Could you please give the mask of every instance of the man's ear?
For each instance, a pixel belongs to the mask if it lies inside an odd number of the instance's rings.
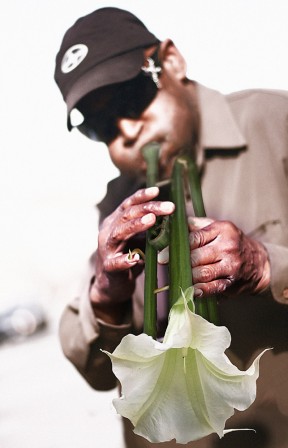
[[[186,78],[186,62],[184,58],[172,41],[171,39],[167,39],[160,43],[159,53],[161,64],[163,69],[177,77],[177,79],[182,80]]]

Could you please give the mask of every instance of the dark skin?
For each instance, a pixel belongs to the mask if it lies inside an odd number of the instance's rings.
[[[114,164],[124,173],[137,173],[141,176],[145,176],[146,164],[140,149],[149,142],[156,141],[161,145],[159,165],[162,180],[170,177],[175,157],[181,153],[192,152],[198,137],[199,117],[194,83],[186,78],[186,65],[183,58],[170,39],[161,43],[159,52],[162,68],[159,88],[155,97],[145,110],[136,118],[118,117],[117,122],[118,133],[108,145],[110,156]],[[96,276],[90,292],[90,300],[96,315],[111,324],[120,324],[127,304],[133,294],[136,278],[143,268],[143,262],[137,254],[131,259],[125,251],[127,241],[134,236],[145,231],[154,225],[157,216],[173,214],[174,204],[168,201],[164,202],[156,201],[159,191],[156,187],[141,190],[124,200],[116,210],[103,221],[99,231],[95,270]],[[267,288],[270,282],[270,266],[267,253],[263,245],[247,236],[234,223],[216,221],[211,219],[193,218],[189,225],[191,233],[190,241],[192,268],[195,291],[195,296],[203,297],[210,294],[235,295],[244,291],[255,294]],[[144,51],[146,57],[153,53],[154,47]],[[81,110],[86,114],[84,103]]]
[[[104,221],[99,231],[98,244],[98,248],[96,254],[96,278],[91,290],[90,296],[96,315],[111,323],[120,323],[122,313],[118,311],[125,310],[125,304],[131,297],[133,293],[135,285],[135,278],[140,273],[143,268],[143,263],[138,254],[133,255],[132,258],[128,254],[123,252],[125,248],[127,241],[137,233],[144,232],[154,225],[156,220],[156,216],[163,216],[173,213],[174,209],[174,204],[170,202],[161,202],[151,200],[158,196],[159,189],[155,187],[140,190],[123,201],[121,205],[109,216]]]

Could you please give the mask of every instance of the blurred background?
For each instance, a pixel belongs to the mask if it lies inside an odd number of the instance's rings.
[[[92,447],[101,439],[101,448],[122,448],[121,425],[111,406],[111,400],[118,392],[101,393],[92,391],[62,355],[57,336],[59,318],[66,303],[77,294],[88,257],[97,245],[97,213],[94,205],[104,197],[107,181],[118,174],[110,161],[105,146],[91,142],[76,131],[69,133],[66,128],[66,108],[53,78],[55,57],[64,33],[79,17],[103,6],[116,6],[135,12],[160,39],[172,38],[187,60],[189,76],[201,83],[225,93],[253,87],[280,89],[288,89],[288,65],[287,58],[288,36],[287,26],[288,4],[286,0],[180,0],[121,0],[117,1],[75,0],[10,0],[2,4],[0,19],[1,53],[0,87],[1,91],[0,110],[0,205],[1,211],[0,234],[0,324],[11,325],[11,314],[19,329],[27,318],[30,326],[21,337],[0,337],[0,448],[35,448]],[[13,306],[24,308],[24,314],[13,315]],[[28,309],[33,309],[35,322],[30,322]]]

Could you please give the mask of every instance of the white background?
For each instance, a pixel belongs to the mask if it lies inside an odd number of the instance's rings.
[[[79,278],[85,267],[85,260],[96,246],[97,236],[97,216],[94,206],[104,195],[106,182],[117,174],[108,157],[106,148],[89,141],[76,132],[67,132],[65,105],[53,79],[54,61],[64,33],[79,17],[101,6],[117,6],[135,12],[160,39],[172,38],[187,60],[190,77],[224,93],[252,87],[288,89],[287,34],[288,0],[129,0],[117,1],[75,0],[10,0],[2,3],[0,15],[1,62],[0,75],[0,294],[0,307],[16,301],[39,300],[55,320],[55,329],[63,306],[77,291]],[[90,402],[90,392],[70,367],[63,373],[64,360],[59,352],[53,352],[57,337],[30,346],[28,358],[23,345],[16,352],[9,349],[1,352],[5,360],[3,374],[6,401],[2,399],[1,419],[4,415],[4,448],[17,448],[23,446],[22,438],[16,442],[19,427],[27,429],[25,446],[47,448],[80,447],[83,433],[86,447],[94,446],[94,427],[97,415],[106,420],[108,404],[98,397],[95,404]],[[120,447],[119,434],[115,428],[110,433],[98,418],[98,430],[106,440],[102,448]],[[41,428],[46,428],[46,444],[33,436]],[[34,411],[32,421],[29,413],[24,414],[30,399]],[[66,432],[70,436],[69,445],[61,442],[67,439],[60,437]],[[38,414],[37,403],[47,414]],[[25,381],[19,383],[18,368]],[[64,374],[67,382],[56,381]],[[110,437],[118,437],[118,442],[112,443]],[[13,380],[13,394],[8,393]],[[89,413],[90,431],[86,428]],[[45,394],[40,392],[45,381]],[[63,420],[72,413],[72,418]]]

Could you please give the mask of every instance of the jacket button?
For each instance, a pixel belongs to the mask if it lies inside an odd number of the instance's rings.
[[[288,299],[288,288],[285,288],[283,291],[283,297],[286,299]]]

